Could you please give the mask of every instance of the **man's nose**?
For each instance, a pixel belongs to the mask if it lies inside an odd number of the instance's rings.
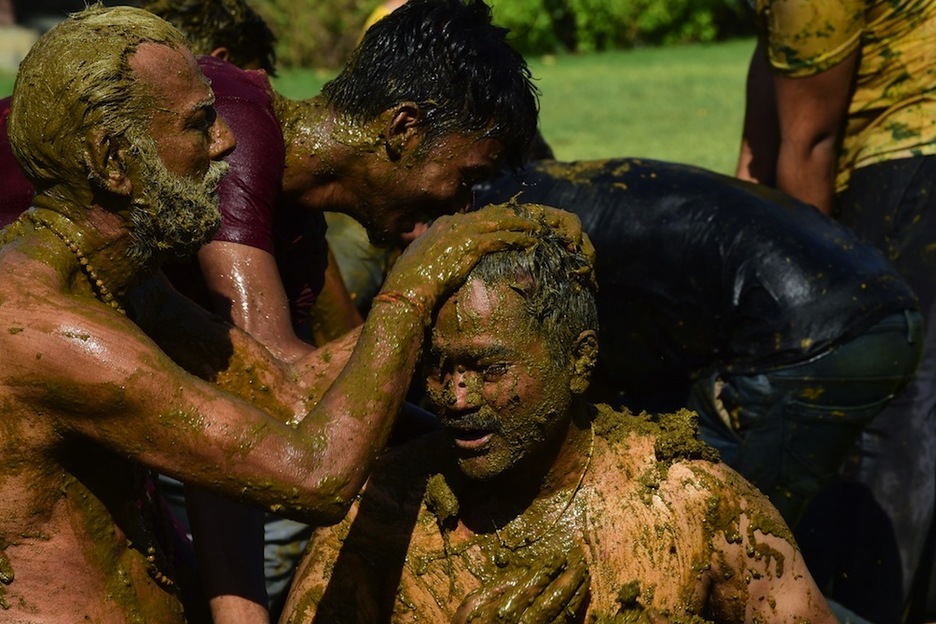
[[[212,127],[211,160],[219,160],[230,154],[236,148],[236,139],[231,129],[221,116],[218,116],[215,121]]]
[[[461,410],[476,408],[480,400],[480,391],[477,374],[466,370],[462,368],[456,368],[451,377],[449,386],[450,396],[450,406],[452,409]]]

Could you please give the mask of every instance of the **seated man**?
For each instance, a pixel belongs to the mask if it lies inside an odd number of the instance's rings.
[[[0,352],[0,392],[4,407],[4,436],[0,436],[0,599],[5,621],[184,623],[176,573],[156,534],[146,480],[151,469],[237,500],[321,524],[342,518],[383,446],[410,380],[434,303],[462,281],[479,256],[492,249],[529,244],[532,222],[504,210],[438,219],[430,232],[400,259],[352,349],[324,349],[287,367],[249,336],[201,310],[153,277],[166,256],[190,253],[210,238],[220,219],[213,188],[226,167],[219,161],[235,147],[229,128],[215,114],[211,89],[178,31],[150,13],[130,7],[105,8],[97,5],[68,18],[40,38],[20,67],[11,103],[9,131],[13,152],[36,191],[34,205],[0,235]],[[131,306],[127,292],[143,281],[143,293]]]
[[[690,412],[652,418],[587,404],[583,397],[598,352],[595,284],[588,258],[544,229],[538,244],[529,250],[495,252],[482,258],[461,288],[443,302],[430,336],[427,393],[438,410],[443,429],[406,443],[382,457],[352,512],[339,526],[316,531],[286,603],[285,622],[471,622],[638,621],[638,617],[724,622],[835,622],[804,564],[784,523],[763,495],[717,459],[717,454],[698,439]]]
[[[573,163],[543,162],[531,166],[520,178],[507,174],[478,191],[476,204],[504,201],[520,193],[519,201],[557,206],[577,214],[597,250],[598,309],[602,327],[602,350],[593,390],[599,400],[659,412],[688,405],[699,413],[703,438],[721,451],[721,458],[769,496],[791,527],[796,525],[808,501],[833,478],[864,428],[912,378],[922,349],[922,320],[909,287],[878,251],[817,210],[777,192],[686,165],[631,159]]]

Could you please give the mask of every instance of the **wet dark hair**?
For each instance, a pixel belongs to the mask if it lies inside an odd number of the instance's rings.
[[[261,16],[243,0],[141,0],[138,6],[161,17],[175,26],[186,36],[194,53],[205,55],[220,47],[228,48],[230,63],[240,66],[256,61],[270,76],[275,75],[276,56],[275,51],[276,37]]]
[[[490,8],[481,0],[411,0],[370,27],[340,75],[323,87],[322,93],[335,111],[359,122],[369,121],[400,103],[411,101],[417,104],[425,117],[422,122],[428,145],[444,134],[487,131],[485,136],[496,138],[505,145],[504,160],[508,166],[518,167],[537,131],[538,96],[525,60],[506,41],[506,29],[492,25]]]
[[[538,242],[528,249],[511,249],[489,253],[482,257],[469,276],[491,286],[506,284],[523,298],[525,310],[541,333],[553,358],[560,364],[567,363],[571,347],[582,331],[590,330],[598,331],[598,320],[596,300],[597,286],[591,261],[580,245],[574,245],[540,219],[541,228],[532,233]],[[529,216],[537,211],[537,205],[514,205],[516,213]]]

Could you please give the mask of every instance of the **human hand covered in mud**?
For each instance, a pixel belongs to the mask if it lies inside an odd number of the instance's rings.
[[[514,568],[492,583],[468,595],[462,603],[452,619],[452,624],[479,624],[486,623],[513,624],[551,624],[583,621],[590,594],[590,573],[582,552],[578,547],[567,553],[557,551],[541,559],[533,568]]]
[[[635,581],[621,587],[618,596],[618,611],[613,616],[600,620],[609,624],[667,624],[671,620],[654,609],[645,607],[639,602],[640,592],[640,584]]]
[[[524,205],[524,214],[518,214],[512,204],[486,206],[474,212],[439,217],[427,231],[410,244],[391,270],[377,299],[401,297],[426,310],[432,310],[440,299],[462,284],[467,275],[484,254],[509,248],[528,247],[536,241],[530,233],[542,227],[544,223],[560,232],[571,244],[580,245],[592,258],[594,254],[590,243],[582,231],[580,221],[576,215],[550,207],[534,205]]]

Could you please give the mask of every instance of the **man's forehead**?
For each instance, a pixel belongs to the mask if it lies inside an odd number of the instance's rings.
[[[436,329],[433,333],[433,340],[450,341],[475,337],[479,334],[487,336],[497,331],[505,321],[519,321],[525,313],[520,299],[506,283],[492,286],[477,278],[471,278],[447,300],[443,307],[445,314],[439,314],[445,322],[436,324]]]
[[[165,96],[194,101],[211,98],[212,94],[209,81],[203,75],[190,51],[152,42],[141,43],[128,61],[138,79],[147,85],[151,94],[158,97]]]

